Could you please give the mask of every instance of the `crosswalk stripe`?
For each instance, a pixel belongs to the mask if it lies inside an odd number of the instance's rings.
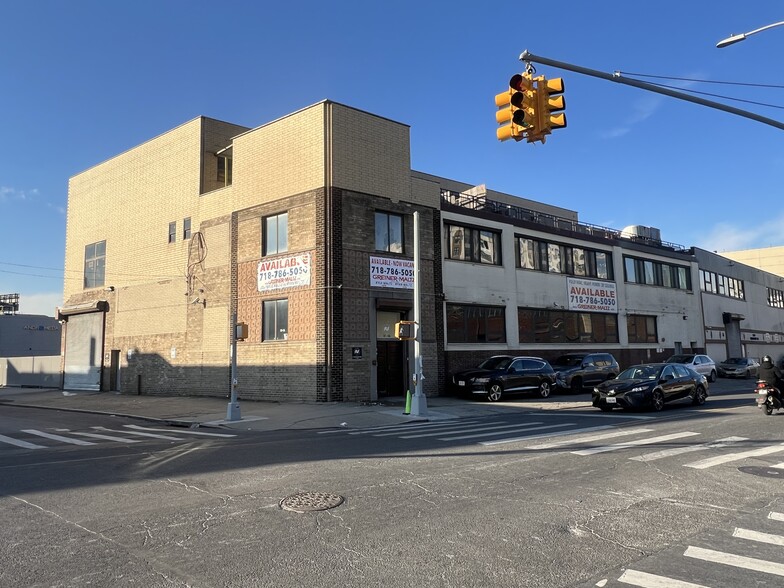
[[[461,433],[470,433],[480,431],[485,431],[489,429],[502,430],[500,429],[518,428],[530,425],[539,425],[543,422],[531,422],[526,425],[516,424],[509,424],[485,426],[485,425],[466,428],[459,428],[443,431],[430,432],[412,435],[401,436],[400,439],[410,439],[426,437],[430,437],[453,433],[463,434]]]
[[[415,424],[410,422],[391,425],[382,425],[370,428],[365,428],[361,430],[354,430],[350,429],[351,434],[362,434],[373,431],[383,431],[401,429],[409,429],[413,427],[438,426],[448,426],[456,424],[481,422],[478,419],[449,419],[449,420],[434,422],[418,422]],[[318,431],[317,434],[326,434],[345,433],[347,429],[343,427],[322,431]]]
[[[27,429],[22,432],[34,435],[69,444],[79,445],[81,446],[94,445],[93,442],[86,441],[48,433],[32,429]]]
[[[627,570],[617,579],[620,582],[643,588],[710,588],[706,586],[678,580],[672,578],[631,570]]]
[[[616,430],[595,435],[585,435],[580,437],[534,445],[528,448],[533,450],[550,449],[567,445],[578,444],[582,443],[634,434],[651,432],[654,429],[642,428],[631,428],[633,429]],[[615,427],[611,425],[595,427],[557,433],[557,435],[563,435],[591,431],[604,430]]]
[[[441,429],[458,426],[477,426],[482,421],[451,421],[448,423],[438,423],[414,425],[410,424],[379,428],[365,429],[349,432],[348,435],[370,435],[379,437],[396,435],[402,432],[415,431],[421,431]],[[508,421],[492,421],[483,423],[489,425],[506,423]]]
[[[130,435],[140,436],[154,438],[169,440],[183,441],[183,438],[166,435],[157,434],[138,431],[122,431],[114,430],[103,427],[96,426],[92,429],[115,433],[120,433]]]
[[[572,454],[584,456],[629,448],[643,445],[647,445],[692,436],[699,435],[699,433],[693,432],[682,432],[627,442],[581,450],[571,452]]]
[[[453,437],[439,438],[440,441],[445,441],[462,440],[471,438],[484,437],[501,434],[543,430],[575,425],[575,423],[563,423],[559,424],[535,427],[515,429],[511,431],[495,432],[487,432],[465,435]]]
[[[743,556],[707,549],[689,546],[684,553],[684,556],[714,563],[718,563],[780,576],[784,576],[784,564],[760,559]]]
[[[669,457],[686,453],[716,448],[723,448],[736,442],[748,440],[747,438],[734,436],[718,440],[715,442],[699,444],[698,445],[675,448],[663,450],[629,458],[631,460],[645,462],[654,461],[662,458]]]
[[[185,430],[177,430],[177,434],[178,434],[213,437],[226,438],[232,438],[237,436],[236,434],[214,433],[184,429]],[[170,432],[170,429],[153,428],[149,427],[144,427],[137,425],[126,425],[124,427],[138,430],[147,431]]]
[[[71,434],[76,435],[92,438],[121,442],[122,443],[137,443],[140,441],[138,440],[121,437],[84,432],[71,432]]]
[[[784,451],[784,442],[778,445],[765,447],[757,449],[717,456],[683,465],[690,468],[699,469],[704,469],[726,463],[743,459],[749,457],[753,457],[775,453]]]
[[[528,442],[539,439],[557,437],[555,436],[570,435],[590,431],[603,430],[614,427],[611,425],[602,425],[604,426],[591,427],[568,430],[569,431],[554,432],[537,435],[502,439],[497,440],[480,442],[481,445],[490,446],[509,443],[524,442]]]
[[[770,512],[768,516],[769,519],[779,521],[784,521],[784,513],[774,512]]]
[[[784,536],[766,533],[740,528],[735,528],[732,536],[753,541],[775,545],[784,546]]]
[[[4,435],[0,435],[0,442],[1,442],[20,447],[30,449],[36,449],[45,448],[45,446],[34,444],[29,442],[8,437]]]

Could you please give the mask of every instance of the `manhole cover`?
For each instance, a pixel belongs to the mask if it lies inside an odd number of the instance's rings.
[[[300,513],[330,509],[338,506],[343,503],[344,499],[342,496],[334,494],[317,492],[306,492],[291,495],[279,501],[282,509]]]
[[[784,479],[784,469],[780,469],[771,467],[753,466],[745,466],[737,468],[740,472],[763,477]]]

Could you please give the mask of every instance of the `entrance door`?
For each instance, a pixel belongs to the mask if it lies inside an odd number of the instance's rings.
[[[406,390],[404,389],[406,377],[405,370],[405,343],[401,341],[377,341],[377,391],[379,397],[392,396],[403,396]]]
[[[100,390],[103,350],[103,312],[93,312],[70,316],[66,324],[64,374],[64,390]]]

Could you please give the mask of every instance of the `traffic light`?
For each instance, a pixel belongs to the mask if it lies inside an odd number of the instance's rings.
[[[518,142],[534,131],[537,120],[537,99],[532,77],[528,72],[523,74],[516,74],[510,79],[508,91],[496,95],[495,102],[497,107],[496,120],[501,125],[506,125],[497,129],[497,137],[501,142],[513,138]]]
[[[537,113],[540,118],[538,125],[540,131],[544,134],[549,134],[554,129],[564,128],[567,126],[565,113],[561,111],[565,110],[564,86],[563,79],[559,78],[547,79],[543,77],[537,78],[537,92],[538,104]]]

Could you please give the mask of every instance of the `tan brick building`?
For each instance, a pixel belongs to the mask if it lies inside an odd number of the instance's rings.
[[[118,390],[126,393],[228,395],[230,390],[232,315],[248,326],[248,338],[238,344],[238,393],[241,398],[288,400],[370,400],[386,394],[403,394],[407,385],[405,358],[412,345],[395,340],[390,328],[397,320],[413,318],[413,291],[408,276],[413,262],[413,211],[422,213],[421,268],[423,303],[422,335],[426,393],[436,393],[443,367],[438,350],[442,327],[441,305],[431,304],[440,290],[440,254],[437,250],[440,194],[437,183],[411,177],[408,126],[326,100],[254,129],[200,117],[77,175],[70,179],[67,224],[64,301],[58,317],[64,321],[64,388]],[[385,265],[401,274],[385,284],[371,274],[371,267],[383,270]]]

